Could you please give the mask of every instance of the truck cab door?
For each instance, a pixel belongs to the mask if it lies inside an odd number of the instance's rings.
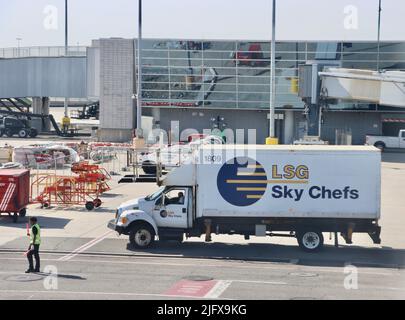
[[[188,228],[189,200],[189,192],[190,192],[188,188],[182,188],[174,187],[168,189],[164,191],[161,198],[156,201],[154,210],[153,211],[153,218],[157,224],[158,227],[179,228]]]
[[[400,132],[399,141],[399,147],[401,148],[405,148],[405,130],[401,130]]]

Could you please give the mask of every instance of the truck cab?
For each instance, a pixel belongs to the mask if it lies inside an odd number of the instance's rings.
[[[123,203],[117,210],[115,219],[109,222],[108,227],[116,231],[120,234],[128,235],[132,245],[139,248],[144,248],[149,246],[153,243],[156,236],[158,236],[160,241],[172,240],[181,242],[186,231],[193,227],[193,212],[192,199],[193,193],[191,187],[168,186],[160,188],[154,193],[143,198],[139,198]]]

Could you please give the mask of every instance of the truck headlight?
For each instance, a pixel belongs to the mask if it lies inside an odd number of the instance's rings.
[[[127,224],[128,220],[128,218],[126,217],[122,217],[121,220],[122,224],[125,224],[123,225]]]

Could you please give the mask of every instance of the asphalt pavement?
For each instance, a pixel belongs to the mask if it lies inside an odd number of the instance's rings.
[[[81,300],[104,299],[120,300],[125,299],[227,299],[234,300],[245,299],[249,300],[266,299],[399,299],[405,299],[405,270],[397,268],[344,267],[328,266],[308,266],[290,262],[228,261],[230,260],[158,257],[121,257],[86,255],[77,256],[67,261],[63,259],[64,255],[54,254],[42,254],[43,269],[49,273],[27,275],[20,272],[26,265],[25,257],[15,253],[2,253],[0,257],[0,299],[77,299]]]
[[[0,299],[232,299],[405,299],[405,230],[405,199],[403,195],[405,176],[405,154],[385,154],[382,170],[382,245],[374,245],[367,235],[354,235],[354,245],[345,245],[341,238],[339,248],[333,247],[333,240],[325,233],[325,249],[318,253],[310,254],[300,251],[294,238],[264,238],[252,237],[248,242],[240,236],[213,236],[213,243],[205,243],[202,238],[188,239],[183,243],[158,243],[148,250],[136,250],[129,245],[127,236],[119,236],[107,228],[108,221],[113,218],[117,207],[122,202],[151,193],[158,188],[153,184],[130,184],[118,185],[116,177],[111,182],[112,190],[103,196],[103,206],[91,213],[80,207],[42,209],[36,204],[29,206],[28,216],[37,216],[41,225],[43,243],[41,247],[43,274],[24,274],[27,264],[24,254],[28,244],[28,239],[25,234],[27,219],[21,219],[16,225],[6,216],[0,217]],[[48,273],[57,272],[57,278]],[[57,283],[56,289],[51,285]]]

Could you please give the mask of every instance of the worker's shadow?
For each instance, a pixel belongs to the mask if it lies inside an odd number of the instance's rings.
[[[76,280],[86,280],[88,279],[80,276],[75,275],[57,274],[50,273],[38,272],[40,273],[35,273],[35,274],[45,278],[46,277],[55,277],[59,279]]]

